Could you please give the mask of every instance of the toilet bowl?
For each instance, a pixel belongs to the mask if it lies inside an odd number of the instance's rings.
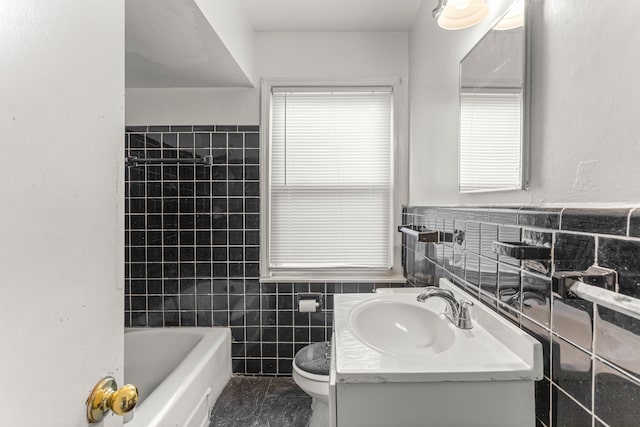
[[[292,375],[295,382],[303,391],[312,397],[312,414],[308,426],[311,427],[329,427],[329,379],[330,351],[329,342],[322,342],[308,345],[304,347],[296,353],[293,364]]]

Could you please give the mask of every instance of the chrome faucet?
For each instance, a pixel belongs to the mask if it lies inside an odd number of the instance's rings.
[[[452,291],[435,287],[425,287],[423,292],[417,296],[417,301],[424,302],[428,299],[434,297],[438,297],[444,300],[447,304],[448,309],[445,315],[455,326],[461,329],[470,329],[473,327],[469,311],[469,307],[474,305],[471,301],[465,300],[460,301],[456,300]]]

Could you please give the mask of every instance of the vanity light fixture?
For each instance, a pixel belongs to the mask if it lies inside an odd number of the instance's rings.
[[[478,23],[487,16],[489,9],[486,0],[439,0],[437,7],[433,10],[432,15],[436,19],[439,26],[444,29],[451,30],[456,30],[468,28]]]
[[[500,31],[513,29],[524,26],[525,6],[524,0],[516,0],[504,17],[493,28],[493,30],[498,30]]]

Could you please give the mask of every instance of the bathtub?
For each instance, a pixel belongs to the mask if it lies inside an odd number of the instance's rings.
[[[125,330],[125,357],[124,376],[125,382],[137,385],[139,392],[139,401],[131,419],[125,421],[127,427],[208,427],[210,411],[231,376],[231,338],[229,329],[221,327],[208,328],[133,328]]]

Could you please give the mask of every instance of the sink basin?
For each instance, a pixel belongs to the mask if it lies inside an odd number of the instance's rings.
[[[377,299],[356,305],[352,310],[349,317],[349,323],[356,338],[375,350],[391,355],[408,356],[434,354],[439,353],[449,348],[454,342],[454,334],[450,322],[440,314],[433,311],[423,304],[406,301],[383,300]]]
[[[342,294],[334,296],[334,342],[330,373],[330,400],[331,416],[337,427],[398,427],[449,426],[535,427],[534,381],[543,378],[542,345],[525,332],[462,289],[445,279],[440,279],[440,287],[450,291],[457,301],[470,300],[475,303],[469,310],[473,325],[472,329],[459,329],[444,315],[448,305],[440,298],[429,298],[423,302],[415,301],[420,289],[361,294]]]
[[[430,298],[423,302],[416,302],[416,292],[395,292],[364,294],[342,294],[334,296],[334,334],[336,342],[336,367],[339,380],[345,382],[387,381],[396,382],[506,381],[528,379],[540,379],[542,375],[542,356],[541,345],[526,333],[455,285],[442,279],[439,286],[452,292],[458,301],[469,299],[476,302],[470,310],[473,327],[468,330],[457,328],[444,314],[447,307],[441,298]]]

